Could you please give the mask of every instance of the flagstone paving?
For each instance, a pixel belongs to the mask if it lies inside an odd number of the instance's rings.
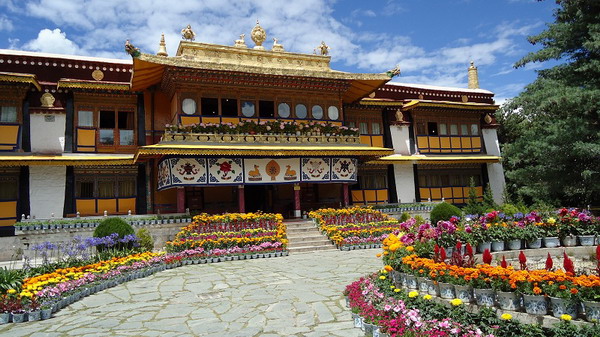
[[[365,334],[353,328],[350,313],[341,294],[347,284],[365,274],[381,267],[381,261],[375,257],[376,249],[342,252],[337,250],[294,254],[287,257],[226,262],[202,265],[190,265],[164,271],[145,278],[128,282],[87,297],[59,311],[49,320],[0,326],[0,336],[163,336],[339,336],[350,337]]]

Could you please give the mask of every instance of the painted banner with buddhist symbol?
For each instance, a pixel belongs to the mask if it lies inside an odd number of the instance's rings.
[[[244,158],[234,157],[228,158],[184,157],[166,157],[158,163],[158,190],[181,186],[216,185],[269,184],[279,184],[309,182],[323,183],[328,182],[357,182],[357,158],[318,157],[274,158]]]

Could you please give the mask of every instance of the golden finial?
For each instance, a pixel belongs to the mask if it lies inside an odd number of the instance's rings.
[[[265,50],[262,44],[266,39],[267,35],[265,30],[261,27],[258,20],[257,21],[256,26],[252,29],[251,34],[251,38],[254,42],[256,44],[254,48],[255,49]]]
[[[478,72],[477,67],[474,66],[474,61],[470,61],[470,66],[468,69],[468,88],[471,89],[479,89]]]
[[[323,56],[327,56],[329,53],[330,48],[328,45],[327,46],[323,40],[320,45],[315,49],[315,55],[317,51]]]
[[[159,49],[156,55],[161,56],[167,57],[168,55],[166,48],[165,37],[164,39],[164,34],[165,33],[161,34],[161,37],[159,45]]]
[[[192,30],[191,25],[188,24],[187,27],[181,30],[182,37],[184,40],[193,41],[194,41],[196,35],[194,31]]]

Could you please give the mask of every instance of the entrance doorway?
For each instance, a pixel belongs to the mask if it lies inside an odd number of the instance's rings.
[[[255,212],[259,210],[266,212],[280,213],[286,218],[292,216],[294,199],[293,184],[279,184],[275,185],[245,185],[244,189],[245,201],[245,208],[246,212]]]

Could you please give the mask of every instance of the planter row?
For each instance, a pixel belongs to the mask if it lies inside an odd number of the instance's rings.
[[[370,244],[352,245],[336,245],[336,248],[338,248],[343,251],[347,251],[359,249],[366,249],[379,248],[383,247],[381,243],[374,243]]]
[[[391,336],[387,333],[381,332],[381,327],[376,325],[365,322],[363,317],[358,314],[352,313],[351,315],[353,322],[354,327],[361,329],[364,333],[364,337],[388,337]],[[349,303],[346,297],[346,306],[349,307]]]
[[[49,230],[72,229],[77,229],[94,228],[98,226],[99,222],[93,223],[82,223],[60,224],[29,225],[18,225],[14,227],[18,230],[25,231],[44,231]],[[190,223],[192,220],[189,218],[185,219],[173,219],[151,220],[127,221],[130,225],[135,226],[160,225],[161,224],[186,223]]]
[[[146,277],[158,272],[178,267],[185,265],[213,263],[228,261],[288,256],[289,251],[278,251],[274,252],[269,252],[213,257],[192,257],[171,263],[164,263],[143,269],[132,271],[104,281],[82,287],[83,288],[57,300],[50,307],[25,313],[0,313],[0,324],[5,324],[10,322],[17,323],[36,321],[43,320],[51,318],[52,314],[65,307],[81,299],[90,295],[114,286],[136,279]]]
[[[420,212],[430,212],[433,210],[433,206],[421,206],[417,207],[404,207],[390,208],[386,208],[376,209],[384,213],[399,213],[415,211]]]
[[[557,237],[546,237],[527,242],[519,239],[509,241],[485,242],[477,244],[477,251],[482,254],[487,249],[494,252],[509,250],[520,250],[524,248],[531,249],[539,249],[543,247],[548,248],[580,246],[592,246],[598,244],[598,238],[594,235],[587,236],[574,236],[566,237],[561,240]],[[448,255],[451,255],[452,251],[452,247],[446,249]]]
[[[405,289],[409,291],[416,290],[421,293],[439,297],[445,299],[453,299],[457,298],[461,300],[465,303],[473,303],[479,306],[495,307],[502,310],[519,311],[523,311],[531,315],[540,316],[547,315],[551,312],[552,316],[559,318],[564,314],[570,315],[574,319],[579,317],[584,318],[590,322],[596,322],[600,320],[600,302],[595,302],[585,301],[581,303],[558,298],[551,297],[547,298],[542,295],[531,295],[521,294],[514,292],[502,292],[491,289],[474,289],[470,286],[457,285],[434,281],[424,277],[418,277],[409,274],[391,271],[392,280],[397,287]]]

